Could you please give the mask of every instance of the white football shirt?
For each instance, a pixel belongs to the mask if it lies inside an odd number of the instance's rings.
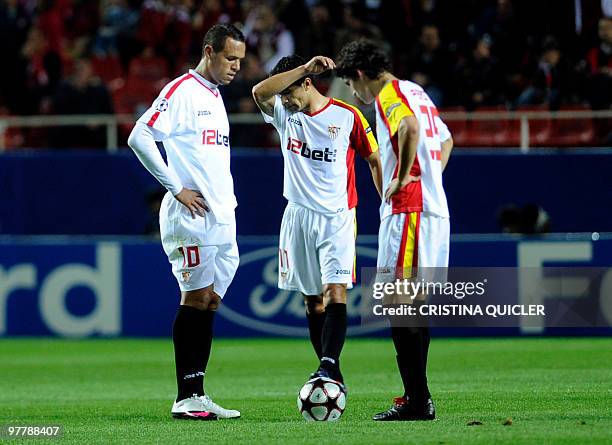
[[[232,224],[235,219],[234,209],[237,205],[230,167],[230,153],[229,124],[223,100],[217,86],[208,81],[192,69],[188,73],[173,80],[164,87],[151,107],[137,121],[147,125],[154,130],[155,139],[162,142],[166,151],[169,169],[180,179],[183,187],[200,191],[208,203],[213,216],[217,224]],[[171,190],[175,195],[178,191]]]
[[[441,143],[451,137],[449,130],[440,117],[437,109],[427,94],[418,84],[403,80],[394,80],[387,83],[382,89],[376,99],[377,121],[377,138],[380,145],[380,153],[383,169],[383,190],[387,189],[390,183],[398,175],[398,132],[400,121],[407,116],[415,116],[419,122],[420,131],[416,157],[410,172],[411,176],[421,176],[420,181],[410,183],[393,196],[390,203],[383,200],[380,210],[381,220],[391,214],[415,212],[429,212],[441,217],[449,217],[447,202],[442,182]]]
[[[284,164],[284,196],[287,200],[320,213],[331,214],[354,208],[357,204],[354,164],[355,152],[365,159],[379,149],[369,124],[363,115],[356,107],[332,98],[324,108],[313,114],[301,112],[292,113],[286,110],[282,103],[280,96],[276,96],[273,117],[262,112],[265,121],[272,124],[279,133]]]

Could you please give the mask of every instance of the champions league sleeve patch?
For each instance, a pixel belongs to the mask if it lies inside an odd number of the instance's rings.
[[[156,101],[155,106],[155,110],[161,112],[163,112],[167,110],[169,105],[168,104],[168,100],[165,98],[158,99]]]

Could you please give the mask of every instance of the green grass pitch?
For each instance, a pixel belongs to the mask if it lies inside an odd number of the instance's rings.
[[[432,339],[429,375],[430,385],[438,410],[438,420],[431,422],[405,422],[377,423],[370,420],[372,414],[389,406],[392,396],[399,394],[400,388],[391,341],[387,339],[348,339],[343,355],[343,369],[350,391],[346,413],[337,423],[303,422],[296,408],[296,393],[316,364],[308,340],[263,339],[256,340],[216,340],[207,375],[207,391],[221,405],[242,410],[242,419],[205,422],[173,420],[169,413],[175,390],[172,344],[170,340],[56,340],[52,339],[0,340],[0,424],[62,424],[65,431],[60,443],[155,443],[184,444],[189,443],[332,444],[553,444],[612,443],[612,338],[598,338]],[[512,418],[512,425],[502,425],[507,418]],[[478,420],[482,425],[467,425]]]

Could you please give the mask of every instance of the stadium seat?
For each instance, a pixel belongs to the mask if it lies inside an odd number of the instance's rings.
[[[552,132],[552,122],[550,118],[544,119],[529,119],[529,145],[535,147],[550,146],[550,139]],[[521,106],[516,110],[519,112],[548,112],[549,108],[547,104],[542,104],[538,105],[525,105]]]
[[[562,147],[581,146],[587,146],[595,144],[595,130],[592,118],[586,118],[581,117],[569,119],[553,119],[551,137],[549,141],[549,145]],[[589,106],[572,105],[574,106],[562,106],[560,111],[577,111],[590,110]]]
[[[440,109],[440,113],[443,120],[447,125],[451,133],[455,146],[465,146],[466,139],[467,135],[467,120],[465,119],[449,120],[445,119],[445,113],[450,113],[465,112],[464,108],[460,106],[455,107],[448,107]]]
[[[129,78],[122,86],[112,91],[112,95],[115,112],[119,114],[134,114],[137,119],[152,103],[159,93],[159,89],[155,82],[137,81]],[[134,124],[121,124],[119,127],[119,136],[121,141],[125,141],[131,130]]]
[[[520,124],[518,120],[513,120],[501,118],[490,120],[482,120],[468,119],[466,125],[466,138],[463,145],[477,147],[518,146],[520,143]],[[487,112],[490,114],[501,114],[507,111],[504,105],[499,106],[483,107],[476,109],[480,112]]]
[[[168,77],[168,66],[166,60],[160,57],[151,56],[151,57],[142,56],[134,59],[130,62],[128,73],[128,78],[132,80],[157,81],[164,78],[164,85]]]
[[[123,72],[120,61],[117,56],[99,57],[95,56],[91,58],[92,67],[95,73],[107,84],[123,77]]]

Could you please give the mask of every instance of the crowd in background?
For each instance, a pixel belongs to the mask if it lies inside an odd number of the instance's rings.
[[[539,105],[553,110],[567,104],[585,104],[594,109],[609,109],[612,102],[612,0],[237,0],[2,0],[0,7],[0,31],[3,68],[0,72],[0,114],[16,115],[139,112],[151,101],[165,82],[198,63],[203,37],[209,27],[218,22],[238,23],[245,34],[248,54],[238,78],[223,92],[228,112],[256,112],[250,93],[251,86],[268,73],[281,57],[295,53],[308,57],[319,54],[335,56],[345,43],[364,37],[378,41],[391,55],[395,75],[421,83],[439,107],[471,110],[500,105],[510,109]],[[318,81],[324,92],[330,87],[331,77]],[[85,135],[72,134],[81,144]]]

